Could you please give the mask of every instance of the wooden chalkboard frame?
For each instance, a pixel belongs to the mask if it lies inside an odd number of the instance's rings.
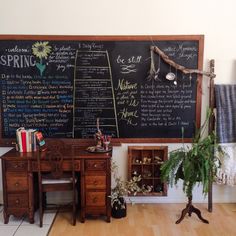
[[[85,35],[81,36],[71,35],[66,36],[50,35],[0,35],[0,40],[14,40],[18,41],[29,40],[38,40],[71,41],[150,41],[150,45],[152,41],[173,41],[177,40],[184,41],[197,41],[199,46],[198,57],[198,70],[202,70],[203,66],[204,40],[204,35],[166,35],[134,36],[93,36]],[[182,138],[121,138],[113,139],[113,144],[126,143],[178,143],[183,141]],[[202,92],[202,75],[197,74],[197,85],[196,108],[196,126],[200,128],[201,120],[201,114]],[[90,139],[62,139],[70,144],[87,145],[94,142]],[[0,145],[5,146],[10,146],[16,141],[12,139],[2,138],[2,125],[0,125]],[[193,140],[190,138],[185,138],[183,142],[190,142]],[[0,124],[2,124],[2,117],[0,114]]]

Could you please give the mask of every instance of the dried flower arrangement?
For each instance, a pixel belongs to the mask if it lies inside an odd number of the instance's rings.
[[[133,195],[134,196],[138,194],[136,193],[147,193],[151,191],[152,190],[152,186],[140,185],[141,177],[141,175],[137,176],[133,176],[130,180],[122,180],[121,176],[118,175],[118,167],[114,160],[113,162],[112,160],[111,169],[112,175],[114,179],[116,185],[112,188],[111,192],[111,196],[112,216],[116,218],[119,218],[115,212],[120,210],[123,212],[121,217],[122,217],[126,216],[126,202],[125,198],[129,195]]]

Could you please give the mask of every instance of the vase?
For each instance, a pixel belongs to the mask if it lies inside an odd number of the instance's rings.
[[[126,217],[127,213],[127,208],[126,203],[124,199],[125,198],[118,199],[120,200],[120,203],[116,202],[113,205],[111,211],[111,216],[114,218],[121,218]]]

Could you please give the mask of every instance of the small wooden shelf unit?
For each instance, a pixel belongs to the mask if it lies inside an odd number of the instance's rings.
[[[160,173],[160,168],[164,161],[167,160],[168,146],[128,146],[128,179],[130,180],[133,176],[137,176],[141,175],[142,179],[140,182],[140,185],[148,185],[153,187],[151,192],[144,194],[140,193],[137,195],[146,196],[167,196],[167,184],[162,182],[160,177],[161,171]]]

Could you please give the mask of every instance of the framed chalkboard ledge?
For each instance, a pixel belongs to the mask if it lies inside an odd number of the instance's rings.
[[[111,142],[111,146],[118,147],[125,143],[129,144],[136,143],[180,143],[182,142],[182,139],[178,138],[168,139],[168,142],[166,139],[162,138],[131,138],[121,139],[113,138]],[[93,146],[95,143],[94,139],[60,139],[58,140],[63,140],[64,143],[70,145],[81,147],[84,147]],[[16,140],[14,139],[2,139],[0,142],[0,147],[15,147]],[[191,143],[192,141],[191,137],[183,140],[186,143]],[[46,138],[45,141],[49,140],[53,138]]]

